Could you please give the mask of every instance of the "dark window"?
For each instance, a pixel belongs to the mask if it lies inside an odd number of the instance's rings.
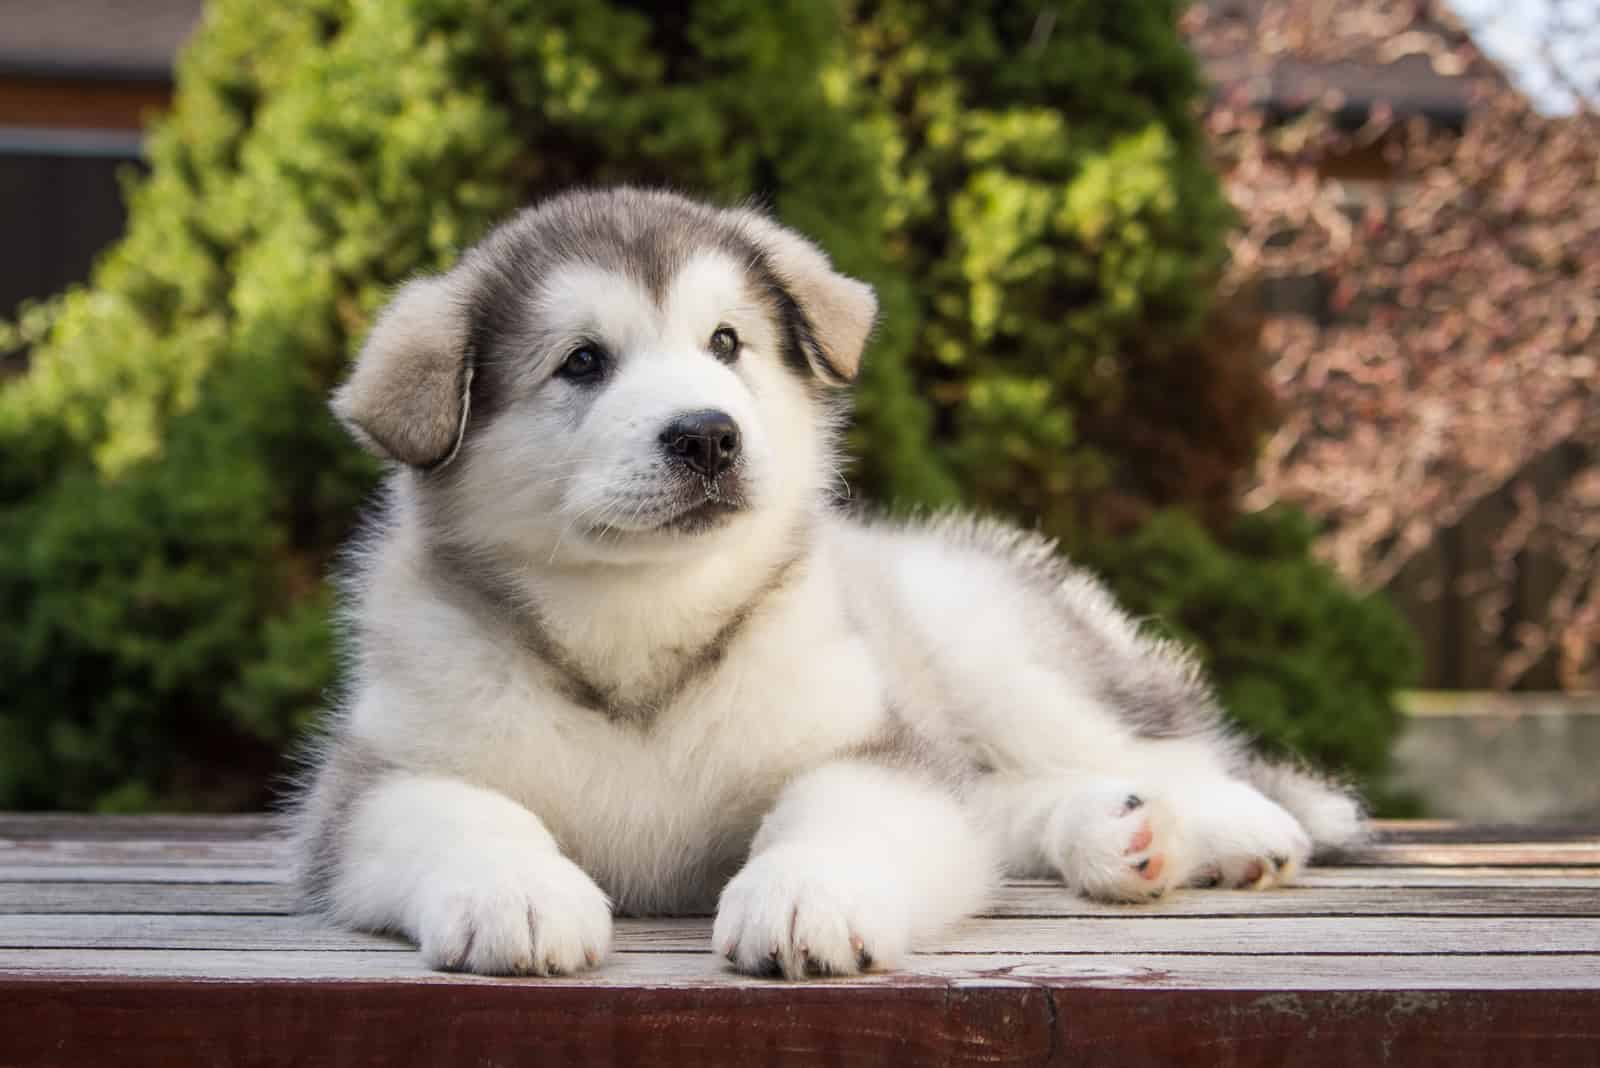
[[[120,171],[142,166],[137,160],[103,155],[0,152],[0,233],[6,236],[0,244],[0,317],[13,318],[22,300],[48,296],[74,282],[86,280],[95,257],[124,231],[125,213],[117,177]]]

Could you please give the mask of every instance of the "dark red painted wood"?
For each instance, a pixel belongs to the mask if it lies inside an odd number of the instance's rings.
[[[668,990],[487,985],[271,982],[137,982],[114,980],[12,982],[0,997],[0,1064],[136,1068],[190,1064],[234,1066],[559,1065],[1066,1065],[1126,1068],[1176,1064],[1345,1068],[1363,1064],[1487,1066],[1594,1066],[1600,1049],[1600,991],[1137,991],[1084,988],[1047,980],[1011,987],[962,988],[945,983],[870,987],[716,987]]]

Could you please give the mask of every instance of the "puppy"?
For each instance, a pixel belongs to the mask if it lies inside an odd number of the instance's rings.
[[[446,274],[405,284],[377,321],[333,409],[363,444],[392,463],[385,504],[351,555],[344,620],[354,651],[347,700],[328,726],[294,813],[302,884],[314,905],[347,926],[404,933],[434,968],[557,975],[600,965],[610,946],[612,913],[716,912],[712,947],[742,972],[797,977],[893,966],[915,943],[980,906],[1000,874],[1049,875],[1095,900],[1139,902],[1189,884],[1263,888],[1288,881],[1319,846],[1348,842],[1362,830],[1355,799],[1299,770],[1255,762],[1230,731],[1191,659],[1140,632],[1093,579],[1063,562],[1048,541],[995,522],[957,517],[910,523],[850,519],[832,506],[843,403],[877,313],[871,288],[836,272],[820,249],[756,211],[712,208],[669,193],[620,189],[560,195],[505,222]]]

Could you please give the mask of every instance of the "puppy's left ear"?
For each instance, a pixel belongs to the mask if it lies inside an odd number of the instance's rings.
[[[415,279],[402,287],[377,319],[364,344],[349,379],[334,393],[331,408],[359,442],[378,456],[420,468],[437,468],[453,458],[465,434],[472,369],[468,356],[468,315],[451,275]]]
[[[799,341],[814,372],[825,382],[839,387],[853,382],[859,370],[862,352],[876,320],[878,305],[872,286],[835,271],[825,253],[807,239],[755,212],[745,212],[744,221],[778,277],[803,314],[804,322]]]

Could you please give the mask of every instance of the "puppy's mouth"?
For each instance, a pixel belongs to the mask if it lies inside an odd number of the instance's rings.
[[[687,480],[675,486],[644,507],[636,507],[625,521],[601,521],[591,525],[590,532],[600,538],[627,535],[669,534],[690,536],[707,532],[723,525],[733,517],[749,508],[749,500],[740,479],[724,478]]]
[[[720,525],[731,516],[743,510],[743,503],[724,497],[718,498],[708,497],[672,517],[655,529],[689,535],[701,533]]]

